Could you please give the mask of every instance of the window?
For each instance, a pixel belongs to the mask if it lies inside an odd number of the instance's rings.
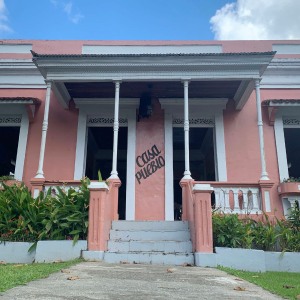
[[[23,170],[26,150],[28,130],[29,126],[29,122],[27,112],[24,106],[18,105],[5,105],[5,107],[1,106],[0,123],[0,176],[4,176],[13,175],[15,179],[22,181],[23,177]]]
[[[286,150],[287,164],[289,177],[299,178],[300,176],[300,128],[284,128],[284,134]]]
[[[15,170],[17,154],[19,138],[20,127],[0,127],[0,176],[4,176],[13,175],[15,174]]]

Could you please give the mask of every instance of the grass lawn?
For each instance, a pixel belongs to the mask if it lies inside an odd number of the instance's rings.
[[[74,260],[72,261],[56,263],[43,263],[37,264],[39,263],[29,264],[0,264],[0,292],[4,291],[19,285],[24,285],[30,281],[42,278],[46,278],[52,273],[59,271],[64,268],[66,268],[78,263],[82,260]]]
[[[241,271],[231,269],[227,268],[221,267],[218,268],[228,273],[260,286],[264,289],[288,299],[300,299],[300,273],[275,272],[258,273]]]

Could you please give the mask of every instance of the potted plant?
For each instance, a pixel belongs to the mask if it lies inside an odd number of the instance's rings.
[[[280,183],[278,189],[279,195],[300,195],[300,178],[297,178],[291,177],[287,179],[282,180],[284,181]]]

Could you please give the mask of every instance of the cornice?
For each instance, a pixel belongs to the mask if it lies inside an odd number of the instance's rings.
[[[56,56],[34,57],[34,62],[44,77],[50,79],[64,78],[64,80],[73,80],[80,74],[82,78],[89,78],[90,80],[94,77],[103,75],[107,79],[111,79],[118,74],[122,78],[137,79],[144,74],[143,78],[163,78],[168,76],[177,78],[176,73],[186,76],[190,74],[192,78],[209,78],[213,79],[220,78],[256,78],[260,77],[267,67],[273,57],[273,53],[264,53],[260,55],[256,53],[235,54],[226,55],[222,54],[216,55],[183,55],[151,56]]]
[[[41,88],[45,87],[45,83],[43,77],[32,61],[28,59],[0,59],[0,87],[5,88]]]

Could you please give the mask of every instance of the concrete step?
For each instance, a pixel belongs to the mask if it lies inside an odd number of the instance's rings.
[[[175,265],[182,265],[187,264],[194,265],[194,256],[192,253],[188,254],[184,254],[178,253],[174,254],[156,253],[134,252],[126,253],[128,252],[111,253],[113,252],[105,252],[104,257],[104,261],[111,263],[131,263],[152,264]]]
[[[115,230],[142,230],[147,231],[151,230],[158,231],[174,231],[187,230],[189,229],[188,222],[186,221],[113,221],[112,224],[112,229]]]
[[[108,243],[108,252],[151,252],[174,253],[180,253],[184,254],[192,252],[192,245],[191,241],[158,241],[160,240],[154,241],[122,241],[110,240]]]
[[[110,233],[110,240],[129,241],[184,241],[189,241],[190,239],[190,234],[188,230],[174,231],[142,231],[144,230],[136,231],[129,231],[125,230],[123,231],[115,230],[111,230]]]

